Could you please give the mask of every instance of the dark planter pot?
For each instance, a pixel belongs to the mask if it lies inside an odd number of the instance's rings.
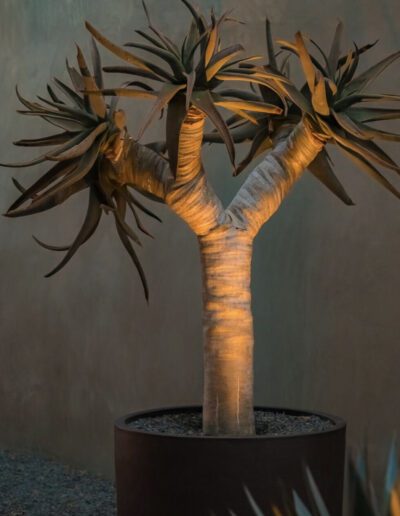
[[[345,423],[341,419],[325,414],[313,413],[333,421],[334,426],[326,431],[280,437],[269,437],[263,436],[239,437],[178,436],[140,431],[128,426],[131,421],[140,416],[176,412],[201,410],[199,406],[148,411],[129,415],[117,420],[115,426],[115,456],[118,516],[229,516],[229,508],[238,516],[255,516],[244,491],[246,486],[266,516],[270,516],[273,503],[283,510],[282,485],[288,494],[294,489],[307,504],[309,495],[304,473],[304,465],[309,466],[331,515],[338,516],[342,515],[342,499],[345,451]],[[310,412],[276,408],[268,408],[273,411],[297,415],[310,415]]]

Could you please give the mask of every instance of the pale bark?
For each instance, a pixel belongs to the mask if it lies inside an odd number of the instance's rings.
[[[226,211],[235,226],[245,229],[255,236],[264,223],[275,213],[293,185],[300,177],[310,163],[322,149],[324,143],[313,134],[309,125],[306,121],[301,121],[287,137],[277,143],[275,147],[249,175]]]
[[[230,226],[220,226],[199,239],[203,279],[203,323],[204,345],[203,429],[206,434],[235,434],[245,435],[254,433],[253,396],[253,322],[251,308],[251,298],[250,283],[251,273],[252,239],[248,233]]]
[[[250,174],[227,209],[223,209],[222,205],[205,176],[201,160],[201,150],[204,122],[204,117],[196,108],[191,108],[181,129],[177,173],[174,179],[166,161],[154,152],[133,142],[127,145],[125,157],[119,166],[119,179],[152,194],[165,201],[175,213],[183,219],[198,237],[201,257],[203,281],[204,375],[203,425],[206,434],[235,434],[246,435],[254,432],[253,398],[253,327],[250,286],[253,239],[261,227],[276,211],[294,183],[322,148],[324,143],[315,136],[307,122],[303,121],[288,135],[276,143],[275,147]]]

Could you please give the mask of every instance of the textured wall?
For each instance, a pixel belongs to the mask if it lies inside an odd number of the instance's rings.
[[[62,273],[49,280],[41,278],[59,258],[35,246],[31,234],[53,243],[68,243],[77,231],[84,209],[82,196],[51,212],[24,220],[0,219],[0,446],[37,448],[97,471],[112,474],[112,419],[130,410],[201,401],[201,347],[199,262],[195,240],[183,223],[162,207],[153,208],[163,217],[163,225],[149,224],[157,238],[147,241],[140,254],[146,266],[152,297],[150,306],[146,306],[136,273],[107,218],[96,235]],[[338,157],[337,171],[358,205],[347,209],[309,176],[302,179],[279,212],[257,238],[253,265],[254,307],[256,336],[256,396],[258,402],[319,409],[339,414],[348,419],[350,443],[368,433],[374,457],[383,458],[392,430],[400,427],[399,264],[399,202]],[[17,82],[27,97],[41,92],[54,74],[64,77],[64,57],[74,58],[74,40],[88,47],[82,20],[89,19],[116,42],[131,39],[133,29],[146,24],[139,0],[0,0],[0,53],[2,76],[0,84],[2,123],[0,158],[6,161],[26,154],[11,146],[13,139],[43,133],[35,122],[14,115],[17,105],[13,88]],[[370,55],[375,59],[400,47],[400,6],[398,0],[246,0],[215,0],[216,9],[235,7],[236,16],[248,20],[248,27],[237,26],[227,37],[227,41],[243,40],[250,52],[264,51],[263,18],[268,11],[279,36],[291,37],[299,27],[327,45],[338,17],[344,20],[350,38],[362,43],[381,38],[380,46]],[[232,180],[224,149],[206,149],[205,162],[214,184],[227,203],[242,180]],[[177,0],[149,1],[148,5],[169,32],[180,36],[188,18]],[[0,173],[0,208],[3,212],[15,196],[9,169]],[[133,130],[148,106],[125,103]],[[383,81],[385,90],[400,91],[399,65]],[[40,172],[40,166],[14,174],[26,185]],[[102,50],[106,64],[117,60]],[[211,6],[211,0],[198,0],[203,7]],[[400,159],[399,147],[392,154]],[[146,136],[152,140],[155,129]]]

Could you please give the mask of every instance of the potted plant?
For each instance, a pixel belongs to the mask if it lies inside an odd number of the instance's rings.
[[[400,110],[381,104],[400,101],[399,95],[364,93],[366,86],[400,55],[396,52],[363,73],[357,71],[361,56],[374,45],[356,47],[343,55],[341,49],[342,24],[338,26],[327,56],[316,43],[297,32],[294,42],[279,41],[282,50],[279,64],[268,20],[266,25],[268,64],[258,64],[259,56],[243,57],[240,43],[226,48],[221,46],[220,35],[223,25],[234,22],[229,13],[207,19],[186,0],[181,1],[191,14],[190,29],[180,47],[154,26],[145,5],[150,31],[136,31],[144,42],[127,42],[128,50],[111,42],[88,22],[86,27],[98,42],[128,64],[104,67],[106,72],[123,74],[130,79],[120,88],[104,88],[99,51],[92,39],[93,72],[89,70],[80,48],[77,55],[78,70],[67,63],[71,86],[56,79],[57,92],[48,85],[49,98],[39,97],[39,102],[28,101],[16,90],[26,115],[40,117],[63,130],[48,137],[15,142],[23,146],[50,146],[50,150],[31,161],[3,166],[25,167],[51,160],[54,166],[26,190],[17,180],[13,181],[21,193],[5,215],[13,218],[49,210],[83,189],[89,191],[87,214],[75,241],[64,248],[37,242],[49,250],[66,252],[62,260],[47,276],[57,273],[94,233],[104,212],[112,216],[122,243],[134,262],[148,299],[147,281],[133,244],[140,244],[138,230],[146,234],[140,214],[156,217],[136,192],[154,201],[165,203],[186,222],[198,238],[203,280],[204,374],[204,406],[163,409],[121,417],[115,424],[115,451],[118,509],[119,515],[201,515],[225,511],[227,499],[235,514],[250,514],[243,488],[246,484],[263,511],[274,505],[281,511],[280,485],[295,491],[304,498],[308,485],[302,474],[305,463],[314,474],[331,515],[341,514],[345,435],[345,422],[333,416],[279,408],[255,407],[253,403],[253,324],[251,308],[250,275],[253,241],[260,228],[270,219],[306,168],[347,205],[354,204],[333,172],[326,146],[334,143],[354,164],[399,198],[399,191],[375,168],[379,166],[399,174],[399,167],[374,141],[379,140],[399,141],[399,136],[370,126],[371,122],[400,118]],[[257,156],[266,154],[245,181],[226,209],[208,181],[201,158],[204,143],[225,143],[235,176]],[[129,135],[124,112],[116,107],[120,96],[155,101],[135,140]],[[166,110],[165,142],[139,143],[145,128]],[[299,59],[306,81],[298,89],[289,76],[287,64],[291,55]],[[241,163],[236,164],[235,143],[250,141],[250,150]],[[206,119],[214,125],[214,131],[205,132]],[[128,223],[128,212],[133,215],[137,230]],[[141,51],[155,57],[158,63],[141,56]],[[219,108],[232,112],[226,121]],[[311,44],[316,51],[315,56],[308,51]],[[230,87],[239,81],[241,89]]]

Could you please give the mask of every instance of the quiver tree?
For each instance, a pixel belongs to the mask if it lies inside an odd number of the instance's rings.
[[[27,190],[15,182],[22,193],[5,215],[15,217],[40,212],[59,204],[79,190],[89,188],[89,203],[86,218],[76,239],[70,246],[57,247],[38,242],[50,250],[66,251],[65,257],[51,274],[58,271],[93,234],[103,212],[112,213],[120,239],[137,267],[147,296],[145,277],[133,245],[140,243],[137,231],[127,223],[127,212],[131,211],[138,230],[145,232],[138,213],[155,216],[136,196],[135,190],[153,200],[166,204],[185,221],[198,238],[202,267],[203,289],[204,367],[203,427],[206,434],[252,434],[254,430],[253,401],[253,324],[251,308],[250,278],[253,240],[260,229],[277,210],[293,185],[307,168],[347,205],[353,202],[335,175],[325,146],[334,143],[364,171],[399,198],[399,193],[376,166],[398,173],[400,168],[374,141],[379,140],[399,141],[399,136],[370,126],[371,122],[400,118],[400,110],[381,104],[400,101],[396,95],[364,93],[366,86],[400,55],[395,53],[363,73],[358,72],[359,57],[373,45],[353,49],[342,55],[340,23],[327,56],[314,41],[307,42],[299,32],[294,43],[281,40],[280,64],[273,46],[270,26],[267,20],[267,43],[268,65],[255,64],[258,56],[241,57],[241,44],[221,49],[220,32],[223,24],[235,22],[227,12],[217,19],[212,10],[209,21],[186,0],[182,0],[191,13],[192,22],[180,48],[152,24],[148,11],[149,32],[136,31],[147,43],[129,42],[126,46],[152,55],[163,62],[157,64],[114,44],[88,23],[87,28],[98,42],[130,65],[105,67],[104,71],[127,75],[130,79],[119,88],[104,88],[97,46],[92,42],[93,76],[78,48],[79,71],[67,65],[73,88],[55,81],[65,99],[59,98],[49,86],[50,99],[40,98],[41,104],[20,99],[27,109],[24,114],[38,116],[63,129],[62,133],[36,140],[20,140],[17,145],[39,146],[58,145],[55,149],[30,162],[7,166],[29,166],[47,160],[56,161],[55,166]],[[235,176],[246,168],[256,156],[266,153],[261,162],[252,170],[229,205],[225,209],[208,180],[201,159],[203,142],[225,143]],[[150,113],[139,132],[139,138],[151,122],[166,110],[166,141],[144,145],[129,136],[123,112],[115,109],[118,96],[154,100]],[[292,54],[299,59],[306,81],[299,89],[293,84],[288,74],[288,59]],[[235,143],[250,141],[249,153],[238,166],[235,162]],[[214,131],[203,133],[207,118],[214,125]],[[236,89],[224,85],[233,82],[252,89]],[[231,117],[225,120],[219,108],[231,111]],[[318,58],[310,53],[306,43],[314,45]]]

